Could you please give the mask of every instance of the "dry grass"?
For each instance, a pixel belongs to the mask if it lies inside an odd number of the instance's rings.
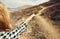
[[[53,25],[51,20],[48,18],[48,19],[44,17],[46,16],[41,17],[43,16],[35,16],[28,24],[27,30],[24,32],[22,34],[19,38],[20,39],[60,39],[59,35],[60,35],[56,27],[54,26],[56,25]],[[11,19],[12,17],[11,21],[13,22],[11,22],[14,27],[19,25],[23,20],[24,19],[28,18],[29,15],[30,17],[32,13],[31,12],[29,13],[19,13],[15,12],[17,13],[11,13]],[[45,17],[48,17],[48,13],[47,16]],[[49,12],[48,10],[49,14],[51,11]],[[44,13],[46,13],[45,11]],[[56,26],[58,26],[57,24]],[[59,24],[59,26],[60,26],[60,25]],[[58,27],[58,29],[59,29],[59,28]]]

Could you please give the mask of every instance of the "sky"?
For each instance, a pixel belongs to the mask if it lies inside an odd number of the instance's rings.
[[[20,7],[26,5],[33,5],[31,6],[37,5],[48,1],[50,0],[0,0],[1,1],[7,6],[7,7],[12,8]]]

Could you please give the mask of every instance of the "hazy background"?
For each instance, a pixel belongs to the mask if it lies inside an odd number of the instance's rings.
[[[37,5],[48,1],[50,0],[0,0],[1,1],[2,1],[7,7],[12,8],[20,7],[26,5],[34,5],[32,6]]]

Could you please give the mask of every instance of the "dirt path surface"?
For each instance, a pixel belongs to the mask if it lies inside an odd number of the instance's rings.
[[[58,33],[57,29],[53,27],[55,25],[53,25],[47,20],[45,18],[41,16],[35,16],[31,21],[29,24],[27,29],[26,32],[25,32],[21,35],[20,39],[60,39],[59,33]]]

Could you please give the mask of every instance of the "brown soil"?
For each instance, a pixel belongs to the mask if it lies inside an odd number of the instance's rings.
[[[19,37],[20,39],[60,39],[59,37],[60,34],[59,33],[60,33],[59,31],[60,31],[60,3],[58,3],[58,4],[49,8],[46,9],[42,12],[42,14],[39,15],[39,16],[34,17],[28,24],[28,27],[26,31],[22,33],[22,35]],[[28,16],[30,16],[32,13],[31,11],[34,11],[37,14],[35,11],[36,10],[38,13],[41,9],[39,9],[37,10],[36,6],[35,8],[28,8],[28,9],[24,9],[24,10],[22,10],[21,12],[17,11],[11,13],[10,15],[11,15],[11,22],[14,27],[18,26],[21,22],[24,21],[24,19],[28,18]],[[41,8],[40,6],[39,7]],[[51,5],[50,5],[51,6]],[[34,10],[35,9],[35,10]],[[47,21],[46,21],[47,20]]]

